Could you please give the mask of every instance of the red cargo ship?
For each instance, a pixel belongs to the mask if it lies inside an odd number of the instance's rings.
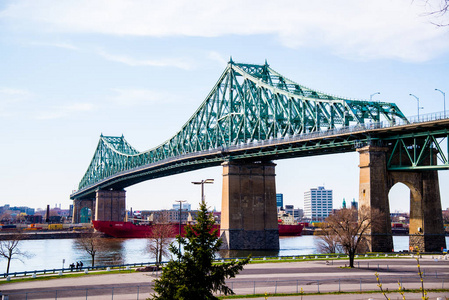
[[[109,236],[120,238],[147,238],[150,236],[153,229],[156,225],[148,224],[135,224],[131,222],[100,221],[92,221],[95,229]],[[280,224],[278,226],[280,236],[297,236],[301,235],[303,224],[286,225]],[[179,224],[169,224],[172,228],[172,237],[175,237],[179,232]],[[181,226],[181,235],[184,236],[184,226],[187,226],[183,224]],[[220,229],[220,225],[214,225],[214,228]]]

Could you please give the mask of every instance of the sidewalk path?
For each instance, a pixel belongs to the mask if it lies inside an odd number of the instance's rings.
[[[227,281],[230,287],[238,294],[269,293],[293,293],[302,289],[307,293],[312,292],[343,291],[378,290],[374,272],[378,273],[384,287],[392,291],[398,289],[398,280],[407,288],[419,288],[420,284],[415,258],[402,258],[398,259],[385,259],[357,260],[359,268],[349,269],[343,268],[348,261],[343,260],[331,262],[321,261],[302,261],[286,263],[267,263],[246,265],[243,271],[236,277]],[[156,276],[149,273],[136,273],[119,273],[100,275],[94,275],[47,280],[41,280],[2,284],[0,290],[5,294],[11,294],[9,300],[22,299],[143,299],[148,297],[151,291],[152,281]],[[436,260],[424,257],[421,261],[421,267],[425,275],[425,288],[444,288],[449,289],[449,260]],[[303,296],[303,300],[327,299],[334,300],[377,299],[386,299],[382,294],[345,294],[343,295],[319,295]],[[269,297],[270,300],[278,300],[301,299],[300,295],[286,297]],[[429,294],[431,300],[438,297],[449,297],[449,292]],[[421,299],[420,294],[408,294],[405,299]],[[397,292],[388,295],[392,299],[403,299]]]

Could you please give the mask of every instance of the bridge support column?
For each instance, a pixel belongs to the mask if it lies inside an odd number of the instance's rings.
[[[73,224],[82,222],[81,221],[81,210],[86,207],[91,210],[91,215],[92,219],[94,219],[95,213],[95,199],[86,199],[80,200],[76,199],[78,200],[73,200],[73,204],[72,221]]]
[[[102,221],[124,221],[126,212],[126,190],[98,190],[96,193],[96,209],[95,220]]]
[[[445,238],[445,234],[443,225],[441,203],[439,190],[438,171],[426,171],[410,172],[390,172],[390,187],[399,182],[401,182],[410,188],[410,214],[409,237],[409,245],[411,249],[416,250],[416,246],[421,252],[430,252],[441,251],[441,248],[446,248]]]
[[[441,249],[446,247],[439,188],[438,175],[437,171],[387,171],[386,156],[388,149],[379,147],[368,146],[357,150],[360,155],[360,189],[359,200],[360,206],[365,206],[372,209],[377,208],[384,214],[382,223],[375,227],[371,227],[371,232],[366,235],[370,243],[371,251],[376,252],[387,252],[393,249],[388,193],[391,188],[397,183],[404,183],[410,190],[410,209],[409,246],[415,250],[417,246],[421,252],[426,252],[441,251]]]
[[[391,227],[388,193],[389,192],[387,167],[386,160],[386,154],[388,148],[370,146],[366,146],[357,150],[360,155],[360,162],[359,166],[360,170],[359,189],[359,208],[366,207],[371,210],[378,209],[383,215],[383,221],[376,226],[372,226],[370,231],[366,235],[370,247],[370,251],[375,252],[391,252],[393,249],[393,243]]]
[[[223,242],[222,248],[233,250],[275,250],[279,249],[279,237],[277,219],[275,175],[275,164],[271,162],[253,163],[243,162],[226,162],[222,164],[223,168],[223,190],[222,194],[221,235]]]

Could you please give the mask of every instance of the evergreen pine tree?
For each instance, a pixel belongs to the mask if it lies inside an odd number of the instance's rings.
[[[217,229],[213,229],[214,221],[211,214],[207,212],[206,204],[204,202],[200,204],[200,210],[197,217],[197,224],[190,226],[186,226],[186,233],[185,238],[177,237],[176,242],[171,244],[170,249],[175,258],[169,261],[162,273],[161,278],[155,281],[154,292],[151,299],[168,300],[180,299],[187,300],[201,300],[218,299],[212,294],[219,292],[226,295],[234,293],[229,287],[225,285],[225,279],[234,277],[241,271],[244,265],[248,263],[249,258],[238,262],[234,261],[222,264],[214,263],[214,255],[220,248],[222,241],[217,235]],[[183,252],[175,245],[179,244],[183,246]]]

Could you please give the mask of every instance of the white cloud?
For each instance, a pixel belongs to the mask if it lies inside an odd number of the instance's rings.
[[[89,103],[77,103],[73,104],[51,108],[44,111],[37,112],[35,118],[39,120],[46,120],[59,119],[64,118],[76,113],[83,113],[88,112],[93,110],[94,108],[93,104]]]
[[[98,50],[96,53],[104,58],[108,60],[125,64],[131,66],[143,66],[166,67],[174,67],[187,70],[191,69],[194,65],[186,59],[178,59],[174,58],[168,59],[152,59],[154,60],[146,59],[137,59],[130,57],[126,55],[117,55],[108,53],[103,50]]]
[[[159,92],[146,89],[120,89],[116,88],[111,90],[116,94],[110,99],[115,103],[122,106],[138,106],[151,104],[159,102],[170,102],[174,100],[178,96],[163,92]]]
[[[31,93],[25,90],[13,88],[5,87],[0,87],[0,116],[5,117],[13,115],[17,107],[24,103],[33,96]]]
[[[5,87],[0,87],[0,115],[1,117],[33,119],[43,120],[58,119],[66,117],[76,113],[85,113],[94,109],[94,105],[90,103],[77,103],[60,106],[55,106],[47,108],[41,108],[46,105],[42,102],[38,103],[36,100],[37,96],[25,90]]]
[[[59,42],[28,42],[29,45],[39,46],[52,47],[60,48],[64,49],[73,50],[80,50],[79,48],[69,43]]]
[[[394,0],[318,0],[312,1],[286,0],[274,1],[252,0],[247,1],[229,0],[216,1],[200,0],[193,1],[101,0],[69,0],[65,1],[45,0],[38,1],[24,0],[10,5],[0,13],[0,18],[16,28],[52,32],[95,33],[124,36],[124,35],[162,37],[173,36],[213,37],[229,35],[246,35],[269,34],[275,35],[284,46],[293,48],[304,47],[328,48],[335,54],[361,59],[391,58],[412,61],[426,61],[449,51],[449,41],[446,31],[431,24],[429,18],[423,16],[426,11],[426,1]],[[148,60],[137,60],[115,55],[109,55],[109,59],[132,65],[166,65],[171,63]]]
[[[229,59],[224,58],[220,53],[214,51],[210,51],[212,52],[209,52],[208,57],[209,59],[217,62],[224,68],[227,64],[229,60]]]
[[[111,54],[102,49],[90,50],[84,50],[72,44],[63,42],[27,42],[27,44],[35,46],[53,47],[76,51],[82,51],[96,54],[107,60],[122,63],[131,66],[141,66],[164,67],[173,67],[186,70],[189,70],[193,68],[194,63],[187,58],[171,58],[149,59],[138,59],[125,55]]]
[[[32,94],[25,90],[12,88],[4,87],[0,87],[0,95],[1,95],[0,99],[2,102],[5,101],[17,101],[17,100],[31,96],[31,95]]]

